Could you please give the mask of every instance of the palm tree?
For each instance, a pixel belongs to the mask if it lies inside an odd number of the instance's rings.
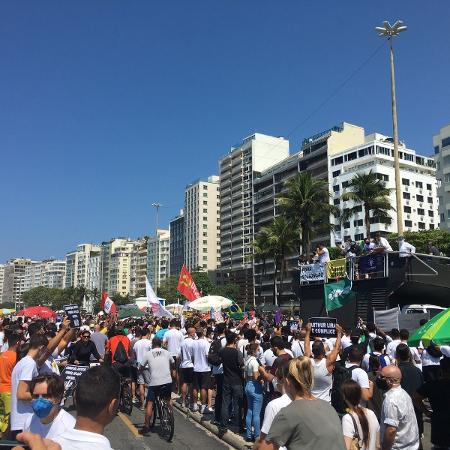
[[[263,277],[266,273],[266,265],[267,259],[270,255],[269,240],[268,227],[261,229],[255,237],[253,244],[253,260],[259,260],[262,264],[259,282],[260,294],[261,296]]]
[[[270,226],[262,228],[261,232],[267,235],[268,252],[273,257],[274,263],[274,281],[273,279],[274,304],[278,305],[278,292],[277,287],[278,277],[278,273],[280,273],[280,292],[282,295],[283,289],[283,280],[286,269],[286,257],[295,252],[295,251],[298,246],[298,235],[292,223],[283,216],[278,216],[273,221]]]
[[[278,203],[282,208],[284,215],[297,227],[303,252],[308,256],[311,252],[311,242],[314,237],[330,231],[333,226],[330,222],[330,214],[337,214],[336,207],[330,204],[330,195],[327,182],[322,179],[314,179],[309,172],[302,172],[297,174],[291,179],[286,181],[285,186],[288,192],[280,194],[278,198]]]
[[[379,222],[389,224],[392,220],[388,212],[395,209],[391,206],[389,196],[391,189],[386,187],[385,183],[381,180],[377,178],[377,174],[371,171],[367,174],[357,174],[350,182],[348,186],[349,191],[346,192],[341,196],[344,201],[350,200],[354,202],[354,207],[344,209],[341,219],[342,222],[347,221],[359,211],[361,204],[364,209],[364,220],[366,231],[366,236],[370,237],[371,213],[372,211],[372,218],[377,218]]]

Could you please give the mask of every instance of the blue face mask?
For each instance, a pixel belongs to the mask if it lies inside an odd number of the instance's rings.
[[[50,413],[53,407],[54,406],[52,402],[48,400],[41,397],[38,398],[33,400],[32,399],[31,405],[33,410],[37,417],[41,419],[47,417]]]

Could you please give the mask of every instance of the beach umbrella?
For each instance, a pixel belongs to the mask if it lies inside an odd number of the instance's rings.
[[[212,308],[214,309],[227,308],[233,304],[232,300],[226,298],[221,296],[211,295],[207,296],[201,297],[188,303],[189,308],[199,311],[204,312],[209,312]]]
[[[54,311],[47,307],[43,306],[33,306],[24,309],[16,314],[20,316],[33,317],[37,316],[44,319],[52,318],[56,318],[56,313]]]
[[[126,308],[120,309],[118,313],[118,317],[119,319],[123,319],[131,317],[142,317],[145,315],[139,308],[135,307],[128,307]]]
[[[408,340],[408,345],[418,347],[421,340],[425,348],[429,345],[431,340],[432,342],[438,345],[450,345],[450,308],[447,309],[438,314],[417,330]]]
[[[15,313],[15,311],[16,310],[12,309],[2,308],[4,309],[0,309],[0,315],[7,315]]]
[[[181,304],[174,303],[172,304],[166,305],[166,310],[167,310],[173,314],[178,314],[178,315],[182,314],[183,309],[183,305]]]

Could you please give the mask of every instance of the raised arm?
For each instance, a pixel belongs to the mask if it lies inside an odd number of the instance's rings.
[[[304,343],[304,355],[308,357],[311,357],[311,348],[310,341],[311,327],[311,323],[308,323],[306,326],[306,331]]]

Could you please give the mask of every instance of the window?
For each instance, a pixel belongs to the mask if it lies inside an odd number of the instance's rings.
[[[208,209],[205,209],[204,207],[203,212],[204,213],[208,213]]]
[[[412,221],[410,220],[405,220],[404,223],[405,223],[405,227],[410,227],[408,228],[412,227]]]
[[[403,193],[403,199],[405,199],[409,200],[410,198],[410,193],[404,192]]]
[[[423,187],[423,183],[418,181],[415,182],[416,188],[418,188],[422,189]]]
[[[430,184],[425,185],[427,186],[427,190],[430,190],[431,192],[432,188],[432,185]]]
[[[349,181],[345,181],[342,183],[342,187],[343,189],[348,187],[350,183]]]
[[[354,227],[363,226],[363,219],[357,219],[359,220],[354,220]]]
[[[206,190],[208,189],[208,186],[207,185],[203,185],[203,189]]]
[[[208,202],[207,201],[203,201],[203,205],[207,206],[208,204]]]
[[[434,217],[434,211],[430,210],[428,210],[428,216],[430,217]]]
[[[424,197],[421,195],[416,195],[416,199],[418,202],[422,202],[424,201]]]
[[[364,239],[364,234],[362,233],[358,234],[355,234],[355,241],[359,241]]]
[[[429,227],[430,230],[433,230],[434,228],[434,224],[430,224]]]
[[[357,152],[355,152],[357,151],[353,152],[347,155],[346,159],[347,161],[351,161],[357,159],[358,155],[357,157]]]
[[[424,214],[424,209],[420,208],[417,209],[417,214],[423,216]]]
[[[334,187],[333,185],[333,191],[335,192],[339,192],[339,185],[335,185]]]
[[[203,197],[208,197],[208,193],[206,192],[204,192],[203,195]]]
[[[203,248],[203,253],[207,253],[208,251],[208,249],[207,248]]]
[[[343,226],[344,226],[344,229],[346,229],[350,228],[350,222],[345,222]]]
[[[448,146],[450,145],[450,137],[448,137],[444,139],[443,138],[441,146],[443,147]]]
[[[376,175],[377,179],[381,180],[386,182],[389,181],[389,176],[385,174],[377,173]]]
[[[425,228],[425,223],[423,222],[418,222],[418,226],[419,230],[424,230]]]
[[[434,149],[434,153],[437,154],[439,153],[439,146],[435,146]]]
[[[402,185],[407,186],[411,185],[410,184],[410,183],[409,179],[402,178]]]
[[[409,206],[404,206],[403,210],[404,210],[405,213],[411,213],[411,207]]]
[[[340,204],[340,200],[338,197],[336,200],[335,198],[333,202],[334,204],[335,205],[339,205]]]
[[[433,198],[431,197],[427,197],[427,201],[429,204],[433,204]]]
[[[208,243],[208,241],[207,240],[203,240],[203,245],[207,245]]]
[[[341,171],[339,170],[337,170],[332,173],[333,178],[335,178],[340,175]]]

